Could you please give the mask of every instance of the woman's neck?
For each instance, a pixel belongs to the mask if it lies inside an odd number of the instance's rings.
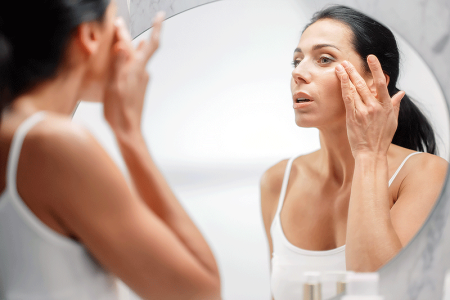
[[[319,166],[321,171],[325,176],[339,185],[342,186],[352,182],[354,167],[354,159],[348,139],[347,134],[346,123],[342,124],[334,124],[328,128],[324,129],[324,128],[319,129],[320,133],[320,139],[321,149],[319,152],[320,156],[319,161]]]
[[[61,114],[70,115],[74,110],[80,95],[80,90],[82,86],[83,75],[84,71],[80,68],[58,75],[54,78],[50,79],[39,84],[28,92],[16,98],[11,106],[12,110],[27,114],[31,114],[37,111],[45,110]]]

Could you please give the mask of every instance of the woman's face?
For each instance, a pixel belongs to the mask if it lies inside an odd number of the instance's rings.
[[[364,73],[363,63],[360,57],[353,48],[351,41],[353,35],[349,27],[337,21],[329,19],[324,19],[316,22],[308,27],[302,35],[299,43],[294,52],[293,61],[294,68],[291,80],[291,89],[294,106],[296,124],[301,127],[316,127],[320,129],[339,122],[345,122],[345,108],[342,97],[340,83],[335,71],[335,67],[345,60],[350,61],[366,81],[371,75]]]
[[[86,64],[88,67],[84,80],[84,82],[80,96],[81,100],[90,101],[101,101],[103,97],[103,91],[106,85],[111,70],[112,56],[112,47],[115,40],[116,29],[115,22],[117,18],[116,14],[117,10],[115,1],[112,0],[105,12],[104,18],[102,22],[95,25],[98,26],[96,39],[98,44],[94,52],[92,52]]]

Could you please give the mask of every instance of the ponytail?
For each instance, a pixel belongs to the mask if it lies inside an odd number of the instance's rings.
[[[9,42],[5,36],[0,31],[0,122],[1,120],[1,111],[9,105],[12,100],[11,97],[11,93],[9,88],[9,84],[10,76],[9,77],[10,69],[10,65],[12,53],[12,48]]]
[[[401,101],[398,119],[398,126],[393,138],[392,143],[402,147],[417,151],[426,152],[437,155],[437,151],[435,135],[431,125],[421,111],[406,94]],[[393,95],[399,90],[395,89]]]

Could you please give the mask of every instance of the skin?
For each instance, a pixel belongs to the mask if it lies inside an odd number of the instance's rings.
[[[347,270],[362,272],[376,271],[400,251],[411,239],[423,224],[439,195],[445,178],[448,163],[442,158],[425,153],[412,156],[403,167],[389,188],[387,183],[406,156],[414,151],[391,144],[397,125],[399,105],[404,92],[400,92],[391,98],[386,90],[390,77],[384,74],[376,57],[372,55],[367,58],[371,73],[364,72],[363,62],[350,43],[352,34],[348,26],[336,21],[327,19],[318,21],[306,29],[301,38],[294,56],[294,69],[292,73],[291,86],[294,107],[299,90],[306,93],[315,101],[302,108],[295,109],[295,121],[298,126],[319,128],[321,148],[315,152],[301,156],[293,162],[281,215],[281,223],[287,239],[294,245],[302,249],[322,251],[346,245],[346,260]],[[273,250],[270,229],[277,207],[287,160],[283,160],[266,171],[261,180],[261,203],[263,219],[271,254]],[[316,47],[324,44],[338,47]]]
[[[164,18],[161,14],[155,19],[153,32],[149,41],[143,41],[135,50],[132,46],[130,36],[121,19],[116,19],[116,3],[112,2],[108,8],[103,23],[89,22],[80,24],[71,39],[57,77],[39,84],[31,90],[15,99],[10,109],[4,112],[0,129],[0,191],[5,189],[6,162],[13,135],[20,123],[37,111],[44,110],[48,112],[47,117],[30,130],[24,141],[17,170],[17,190],[24,202],[39,219],[51,229],[66,237],[81,242],[103,267],[115,274],[144,299],[220,299],[220,282],[218,269],[211,251],[202,235],[177,200],[149,155],[140,127],[143,102],[149,76],[145,69],[146,64],[158,47],[161,24]],[[70,115],[80,98],[104,102],[104,114],[115,135],[132,179],[131,185],[127,184],[121,172],[104,150],[87,130],[71,122]]]

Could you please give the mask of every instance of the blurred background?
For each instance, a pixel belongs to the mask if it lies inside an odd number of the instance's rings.
[[[165,21],[163,27],[160,48],[147,67],[151,75],[143,117],[143,131],[151,154],[181,202],[205,236],[215,255],[221,272],[223,299],[270,299],[269,266],[269,252],[262,222],[259,199],[259,181],[264,171],[279,161],[301,153],[308,153],[319,149],[318,130],[296,127],[290,91],[291,64],[293,52],[298,43],[302,31],[314,12],[303,8],[300,1],[228,0],[215,2],[186,11]],[[449,159],[449,123],[445,101],[437,83],[429,69],[418,55],[401,37],[397,35],[402,54],[402,70],[399,86],[411,96],[433,124],[437,134],[440,156]],[[126,169],[113,136],[102,115],[102,104],[81,102],[73,118],[89,128],[125,173]],[[134,44],[149,37],[150,30],[137,37]]]

